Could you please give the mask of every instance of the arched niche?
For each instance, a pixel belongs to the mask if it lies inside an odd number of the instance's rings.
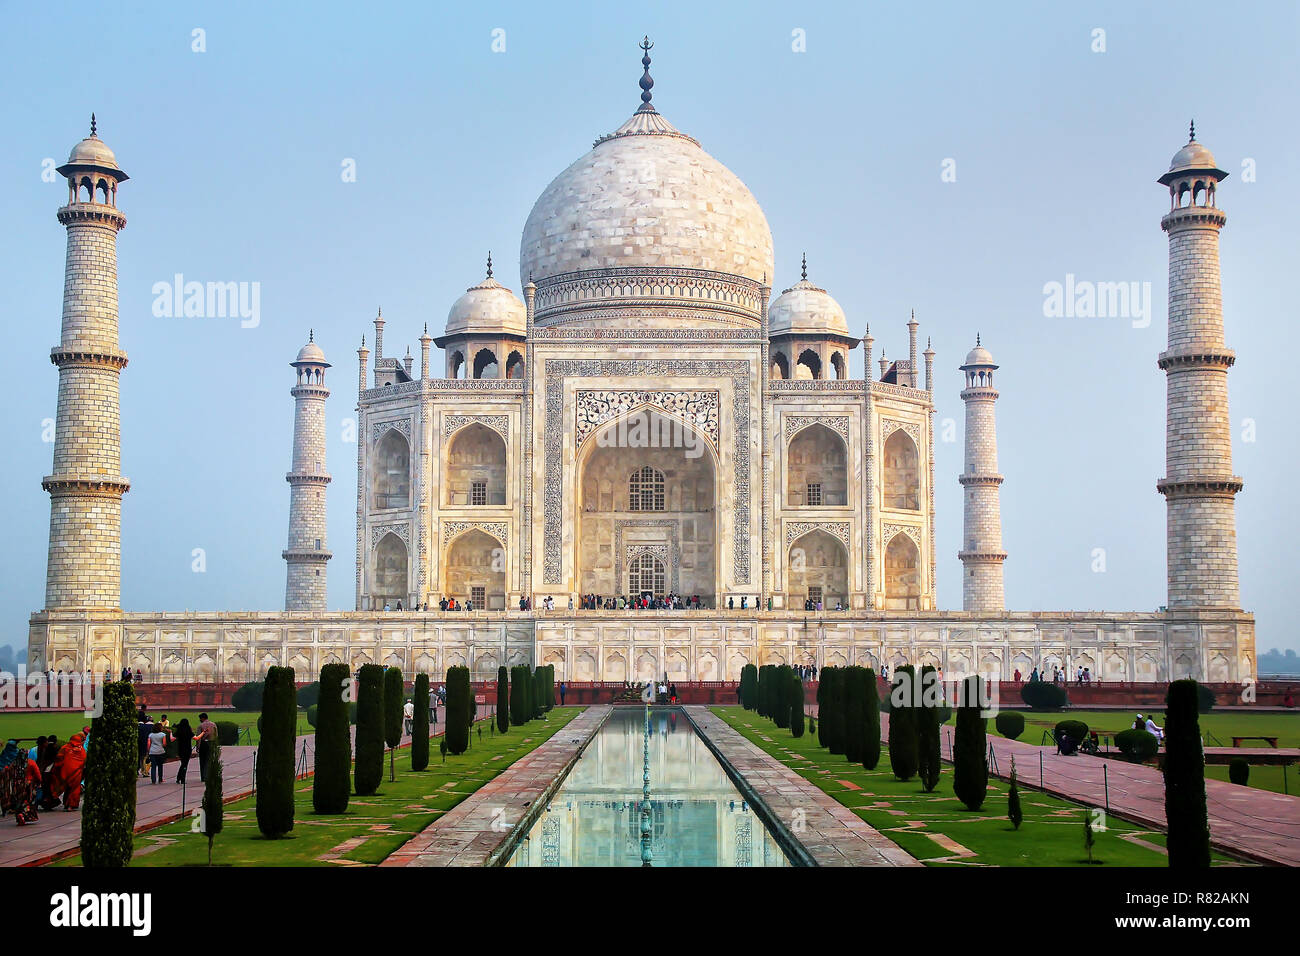
[[[473,598],[475,609],[504,610],[506,606],[506,554],[502,543],[494,537],[479,529],[471,529],[456,537],[450,542],[443,565],[443,597],[454,597],[459,605]]]
[[[899,532],[887,543],[885,555],[884,580],[886,610],[919,610],[920,598],[920,560],[919,549],[910,536],[903,532]]]
[[[407,546],[397,534],[388,531],[377,543],[372,555],[371,595],[373,608],[381,609],[387,604],[394,610],[400,600],[404,608],[408,606],[409,592],[409,564]]]
[[[847,449],[841,436],[825,425],[817,423],[802,428],[790,442],[787,449],[787,502],[790,507],[842,507],[848,503],[848,482]]]
[[[806,599],[821,600],[823,609],[833,609],[838,602],[848,606],[849,597],[848,552],[840,539],[822,529],[815,529],[798,538],[791,544],[788,555],[787,576],[787,607],[802,608]]]
[[[894,431],[884,443],[882,470],[882,498],[884,507],[899,510],[920,510],[920,467],[918,450],[911,437],[901,428]]]
[[[376,443],[371,463],[372,508],[378,510],[397,508],[406,508],[410,506],[410,446],[404,435],[395,429],[389,428]]]
[[[452,507],[504,507],[507,502],[507,451],[504,439],[497,431],[478,421],[456,431],[452,437],[447,449],[446,478],[443,484],[445,504]]]

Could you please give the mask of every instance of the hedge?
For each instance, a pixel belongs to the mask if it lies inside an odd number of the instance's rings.
[[[356,796],[368,796],[376,792],[382,779],[382,760],[384,753],[384,732],[383,721],[384,703],[383,668],[376,664],[365,664],[360,669],[358,677],[354,785]]]
[[[1043,681],[1031,681],[1021,685],[1021,698],[1027,706],[1036,710],[1058,710],[1068,705],[1068,694],[1064,688],[1054,683]]]
[[[1059,721],[1054,727],[1054,738],[1059,741],[1063,733],[1066,735],[1077,745],[1087,738],[1089,733],[1089,727],[1085,722],[1073,719]]]
[[[138,752],[138,727],[133,687],[130,682],[108,682],[102,689],[102,713],[91,722],[92,745],[87,752],[84,775],[86,785],[81,812],[81,840],[83,865],[95,868],[126,867],[132,859],[136,811]]]
[[[1209,687],[1203,684],[1197,683],[1198,708],[1198,712],[1203,714],[1208,713],[1212,710],[1216,702],[1216,696],[1213,690]]]
[[[297,706],[307,708],[318,703],[320,690],[320,681],[318,680],[297,689]]]
[[[1154,757],[1159,752],[1159,742],[1157,738],[1145,730],[1129,729],[1118,733],[1115,737],[1115,744],[1124,756],[1132,762],[1143,763]]]
[[[774,677],[773,698],[774,704],[772,718],[777,728],[789,728],[791,713],[791,697],[792,681],[797,679],[792,668],[787,665],[781,665],[776,668]]]
[[[223,720],[219,720],[215,722],[218,733],[218,743],[224,746],[238,745],[240,729],[238,724],[233,721]]]
[[[412,722],[411,769],[418,772],[426,769],[429,762],[429,695],[429,679],[427,674],[417,674],[414,684],[413,695],[414,718]]]
[[[526,699],[526,668],[518,666],[513,666],[510,672],[510,723],[517,726],[526,722],[529,718]]]
[[[292,831],[294,826],[294,797],[297,706],[293,667],[272,666],[268,670],[264,688],[260,738],[256,753],[256,782],[255,805],[257,823],[260,833],[269,838],[279,838]]]
[[[1024,714],[1016,711],[999,711],[995,718],[995,727],[1002,736],[1011,739],[1018,739],[1024,730],[1025,724]]]
[[[817,737],[818,745],[822,747],[828,747],[828,741],[825,718],[828,711],[826,700],[827,674],[834,671],[834,667],[824,667],[820,673],[816,697],[816,702],[818,706],[817,731]]]
[[[804,704],[805,702],[803,682],[797,673],[791,668],[788,698],[789,702],[789,726],[793,737],[797,739],[803,736],[805,729]]]
[[[843,670],[839,680],[840,709],[843,714],[844,736],[844,758],[851,763],[859,763],[863,758],[865,722],[864,700],[860,690],[860,676],[863,668],[856,666],[849,666]]]
[[[1248,784],[1250,770],[1250,766],[1247,760],[1242,757],[1233,757],[1229,763],[1228,768],[1228,775],[1231,783],[1244,786]]]
[[[315,711],[315,769],[313,777],[313,810],[321,814],[339,814],[345,812],[349,804],[352,748],[349,726],[351,713],[355,711],[355,703],[344,698],[350,696],[350,675],[348,665],[333,662],[322,667],[319,682],[322,691],[317,703],[308,709],[309,721]]]
[[[231,699],[232,707],[238,711],[261,711],[265,686],[265,681],[252,681],[244,684],[233,692]]]
[[[1198,719],[1199,685],[1194,679],[1172,681],[1168,688],[1166,709],[1164,774],[1168,861],[1170,869],[1208,869],[1211,861],[1210,840],[1204,772],[1204,758]]]
[[[309,704],[306,709],[306,719],[309,725],[314,729],[317,727],[318,715],[318,704]]]

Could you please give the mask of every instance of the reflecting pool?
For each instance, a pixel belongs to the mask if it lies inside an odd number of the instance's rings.
[[[683,713],[675,708],[651,708],[649,751],[653,866],[790,866],[786,855],[738,791]],[[639,707],[617,707],[594,737],[560,788],[505,865],[514,866],[641,866],[641,809],[643,766],[644,710]]]

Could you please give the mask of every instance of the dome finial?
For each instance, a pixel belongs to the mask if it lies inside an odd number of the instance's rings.
[[[96,116],[92,111],[91,124],[91,131],[90,135],[93,137],[97,135],[97,129]]]
[[[977,347],[980,347],[981,343],[981,340],[980,333],[977,332]]]
[[[1189,142],[1195,142],[1195,130],[1194,119],[1190,121],[1189,128]]]
[[[644,72],[639,82],[641,90],[642,110],[653,110],[651,103],[652,96],[651,92],[654,82],[650,75],[649,70],[651,62],[649,51],[654,45],[645,35],[639,47],[643,52],[642,63]]]
[[[492,266],[492,259],[490,250],[489,249],[487,259],[487,278],[492,278],[493,271]]]
[[[801,278],[805,281],[807,280],[807,271],[806,252],[802,254],[801,270],[802,272]]]
[[[309,330],[309,343],[314,342],[314,328]]]

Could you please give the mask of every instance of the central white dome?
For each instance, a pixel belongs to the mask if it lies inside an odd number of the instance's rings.
[[[766,219],[754,196],[737,176],[702,149],[697,141],[679,132],[651,107],[644,107],[615,132],[597,141],[594,147],[556,177],[536,201],[523,231],[520,256],[521,284],[586,270],[628,267],[707,270],[761,282],[773,274],[773,239]]]

